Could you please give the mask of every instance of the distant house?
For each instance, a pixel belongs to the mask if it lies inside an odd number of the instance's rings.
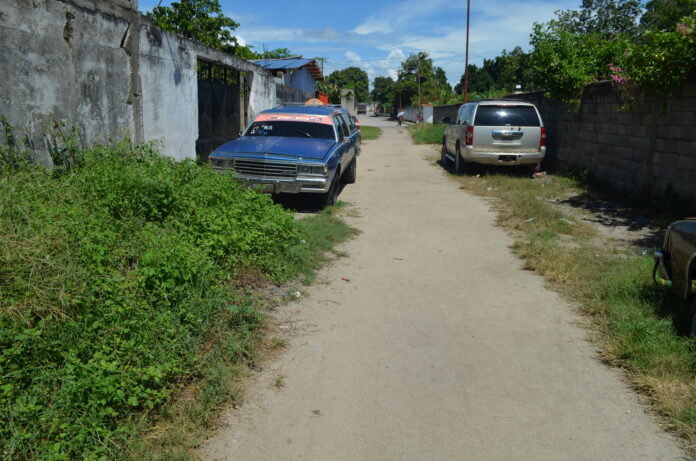
[[[276,83],[276,104],[292,102],[303,102],[316,96],[316,82],[324,79],[322,71],[315,59],[309,59],[298,56],[296,57],[273,59],[265,59],[254,61],[256,64],[269,71],[277,78]]]

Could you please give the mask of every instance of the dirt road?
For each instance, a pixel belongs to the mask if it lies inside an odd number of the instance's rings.
[[[433,148],[412,146],[406,132],[390,123],[381,139],[365,143],[359,162],[357,184],[346,187],[340,198],[353,204],[359,215],[348,220],[364,232],[343,247],[349,256],[336,261],[319,276],[328,283],[312,286],[304,299],[283,309],[279,316],[291,341],[287,350],[261,372],[244,405],[226,415],[224,427],[202,450],[203,459],[228,460],[655,460],[688,459],[675,440],[660,430],[621,379],[620,373],[597,361],[595,349],[585,341],[572,307],[544,287],[543,279],[524,270],[508,248],[511,238],[493,225],[494,215],[484,201],[462,192],[432,160]]]

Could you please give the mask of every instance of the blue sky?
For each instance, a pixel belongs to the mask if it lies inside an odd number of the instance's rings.
[[[235,32],[240,42],[253,46],[256,51],[262,50],[264,45],[269,49],[288,48],[299,56],[327,58],[324,69],[326,76],[334,70],[356,65],[367,72],[371,80],[377,76],[395,76],[401,60],[412,52],[427,51],[435,63],[446,71],[450,83],[457,83],[464,70],[465,52],[466,0],[381,0],[297,1],[265,0],[261,2],[221,0],[224,13],[241,24]],[[470,62],[480,65],[484,58],[496,57],[503,49],[510,50],[518,45],[528,50],[528,38],[534,22],[545,22],[552,18],[557,9],[578,9],[581,0],[471,0]],[[140,0],[140,10],[147,11],[158,4],[159,0]],[[162,5],[169,5],[172,0],[161,0]]]

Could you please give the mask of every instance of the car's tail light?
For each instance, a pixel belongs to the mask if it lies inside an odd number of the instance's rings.
[[[467,125],[466,136],[466,145],[473,146],[474,129],[474,125],[469,125],[468,127]]]
[[[540,147],[544,147],[546,146],[547,134],[546,129],[545,127],[541,127],[540,143]]]

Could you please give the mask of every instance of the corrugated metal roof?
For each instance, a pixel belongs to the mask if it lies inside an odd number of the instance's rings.
[[[323,80],[323,76],[321,70],[314,59],[310,59],[301,57],[293,57],[289,58],[267,59],[257,60],[253,62],[265,69],[273,71],[282,71],[299,69],[305,67],[309,67],[310,72],[315,80]]]

